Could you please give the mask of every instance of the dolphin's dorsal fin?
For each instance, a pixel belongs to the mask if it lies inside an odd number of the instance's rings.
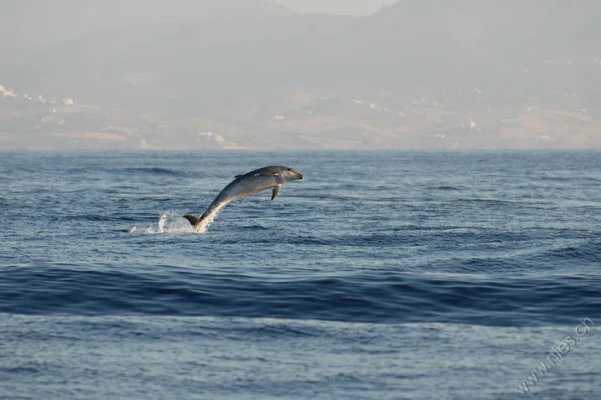
[[[278,185],[273,187],[273,190],[271,200],[274,200],[278,195],[280,191],[281,185],[281,184]]]

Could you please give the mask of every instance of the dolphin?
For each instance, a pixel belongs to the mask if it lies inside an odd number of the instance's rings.
[[[283,184],[295,180],[304,179],[304,176],[296,170],[285,166],[269,166],[249,172],[245,174],[236,176],[234,180],[223,189],[200,217],[188,214],[183,216],[194,226],[195,231],[198,232],[209,225],[220,210],[232,201],[253,195],[269,188],[273,188],[271,200],[274,200],[278,195]]]

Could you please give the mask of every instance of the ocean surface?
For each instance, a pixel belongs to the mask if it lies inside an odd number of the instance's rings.
[[[600,399],[601,391],[601,152],[290,152],[268,153],[226,152],[0,152],[0,400],[19,399]],[[197,235],[182,214],[199,214],[236,175],[268,165],[286,165],[302,171],[306,180],[287,183],[273,202],[270,190],[228,205],[207,232]]]

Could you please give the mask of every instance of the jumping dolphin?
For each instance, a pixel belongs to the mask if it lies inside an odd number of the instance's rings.
[[[231,202],[257,193],[270,188],[273,188],[271,200],[274,200],[278,195],[282,184],[295,180],[304,179],[304,176],[299,172],[291,168],[284,166],[269,166],[249,172],[245,174],[236,176],[234,180],[224,188],[209,206],[205,212],[199,217],[192,215],[183,215],[193,226],[196,232],[199,232],[208,225],[221,209]]]

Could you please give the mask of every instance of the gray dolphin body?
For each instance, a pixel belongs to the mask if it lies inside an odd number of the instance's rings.
[[[220,210],[232,201],[253,195],[269,188],[273,188],[271,200],[275,199],[279,193],[282,184],[299,179],[304,179],[304,176],[299,172],[291,168],[284,166],[270,166],[252,171],[245,174],[236,176],[234,180],[222,190],[219,194],[200,217],[189,215],[184,216],[194,227],[197,232],[201,230],[205,221],[209,219],[212,220]]]

